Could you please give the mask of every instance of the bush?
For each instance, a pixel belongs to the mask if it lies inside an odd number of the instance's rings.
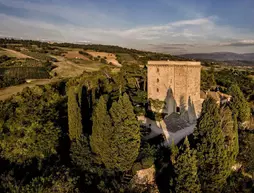
[[[106,64],[107,64],[107,60],[103,58],[101,58],[100,61],[101,63]]]
[[[154,163],[154,159],[151,155],[150,157],[144,158],[143,158],[141,162],[142,164],[142,168],[145,169],[150,168]]]
[[[142,170],[143,169],[141,163],[139,162],[137,162],[133,164],[132,169],[132,174],[135,175],[137,171]]]

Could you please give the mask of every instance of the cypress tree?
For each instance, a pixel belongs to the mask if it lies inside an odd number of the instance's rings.
[[[221,109],[221,126],[225,140],[225,144],[227,151],[227,156],[229,161],[230,167],[234,164],[235,161],[239,151],[238,138],[238,130],[236,116],[234,115],[233,117],[232,112],[229,107],[227,107]]]
[[[112,119],[113,127],[113,131],[110,145],[112,154],[112,158],[109,163],[105,163],[105,165],[110,168],[115,168],[121,171],[126,171],[131,168],[133,163],[136,159],[138,155],[140,146],[140,133],[139,124],[137,120],[133,111],[133,107],[129,99],[129,97],[126,93],[119,98],[118,102],[114,102],[110,110],[110,114]]]
[[[133,163],[136,159],[138,155],[139,151],[140,143],[140,134],[139,125],[134,113],[132,105],[127,94],[125,94],[119,98],[118,102],[113,102],[112,106],[110,110],[110,117],[107,111],[106,103],[103,97],[100,98],[95,109],[93,113],[93,123],[92,134],[90,138],[90,142],[92,150],[97,156],[97,160],[104,164],[108,169],[115,169],[119,171],[126,171],[131,168]]]
[[[92,156],[88,139],[86,136],[82,136],[79,138],[72,142],[70,149],[70,156],[73,164],[83,171],[88,171],[92,172],[94,168],[92,166]]]
[[[196,151],[190,149],[190,145],[187,137],[186,136],[184,143],[181,147],[179,151],[179,153],[176,159],[176,163],[174,164],[175,180],[175,192],[180,193],[199,193],[201,192],[201,188],[198,177],[198,171],[197,164]]]
[[[197,144],[198,173],[199,178],[201,183],[201,187],[203,192],[216,192],[220,191],[223,186],[226,182],[226,180],[230,172],[227,155],[227,151],[225,147],[224,141],[224,137],[222,131],[220,127],[220,122],[219,109],[217,103],[211,98],[209,98],[204,101],[202,110],[200,118],[198,120],[197,126],[194,132],[194,134]]]
[[[79,139],[82,134],[82,119],[80,106],[78,102],[78,98],[74,86],[73,86],[69,88],[67,92],[68,98],[68,118],[69,132],[69,136],[71,141],[75,139]]]
[[[96,154],[97,158],[98,163],[105,163],[110,162],[107,160],[111,160],[112,156],[111,155],[110,143],[112,132],[112,125],[110,117],[107,110],[107,106],[103,96],[101,96],[98,101],[96,106],[93,112],[92,120],[93,122],[92,130],[92,134],[90,137],[90,143],[92,151]]]
[[[229,89],[229,93],[231,94],[232,98],[230,105],[231,108],[233,113],[236,114],[237,118],[238,121],[242,123],[249,120],[250,118],[250,107],[248,103],[238,85],[234,84]]]

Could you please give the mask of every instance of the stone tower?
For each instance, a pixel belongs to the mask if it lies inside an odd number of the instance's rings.
[[[200,98],[200,79],[201,63],[192,61],[148,61],[148,99],[152,99],[161,101],[165,101],[164,106],[160,111],[166,113],[169,115],[174,112],[180,113],[186,115],[186,119],[191,122],[195,120],[199,115],[202,107],[202,102]]]

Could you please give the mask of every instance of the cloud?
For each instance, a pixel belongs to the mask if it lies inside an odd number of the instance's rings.
[[[200,25],[209,24],[211,22],[210,19],[211,18],[213,18],[211,17],[209,18],[202,18],[190,20],[186,20],[174,22],[170,25],[172,26],[181,27],[181,26],[192,25]]]
[[[233,40],[236,42],[243,37],[254,39],[254,35],[248,33],[240,32],[228,26],[220,26],[216,24],[213,17],[202,18],[190,20],[182,20],[166,24],[145,26],[123,29],[125,28],[107,27],[86,27],[69,24],[54,24],[31,18],[21,18],[4,14],[0,14],[0,30],[1,34],[12,35],[18,37],[22,36],[28,38],[33,38],[40,39],[38,38],[67,41],[80,41],[84,39],[94,42],[113,44],[127,44],[127,46],[135,45],[139,44],[143,46],[150,43],[161,44],[165,43],[178,44],[219,44],[221,41],[226,43]],[[251,44],[254,42],[239,42],[239,44]]]
[[[219,44],[222,46],[230,46],[239,47],[254,46],[254,40],[242,40],[235,42],[225,43]]]
[[[43,1],[37,1],[15,0],[0,0],[0,4],[2,4],[10,8],[19,10],[23,10],[23,13],[29,13],[30,18],[37,17],[40,21],[44,21],[48,18],[47,23],[51,17],[51,19],[55,19],[54,23],[59,23],[59,22],[67,24],[73,24],[77,26],[97,27],[101,26],[105,27],[109,24],[120,25],[125,25],[126,23],[121,19],[113,15],[107,14],[102,10],[100,10],[91,0],[90,2],[86,0],[84,1],[72,2],[68,4],[64,0],[59,3],[59,1],[52,1],[48,2],[47,0]]]
[[[139,24],[135,27],[125,20],[114,13],[108,13],[98,9],[92,2],[85,1],[86,6],[69,6],[63,2],[61,5],[52,3],[50,5],[46,0],[42,3],[30,2],[22,0],[0,0],[0,4],[16,9],[28,14],[27,17],[23,17],[5,12],[0,15],[0,32],[1,36],[22,37],[28,39],[43,39],[73,42],[88,41],[94,43],[115,44],[130,47],[149,49],[171,50],[174,52],[184,52],[187,50],[200,50],[204,49],[208,50],[208,47],[212,49],[240,47],[250,46],[254,45],[254,34],[246,30],[237,28],[230,26],[218,24],[220,18],[216,16],[204,17],[201,13],[195,12],[195,9],[191,9],[187,6],[183,7],[176,3],[170,6],[177,7],[182,11],[186,10],[188,15],[187,19],[180,19],[167,23],[144,25]],[[156,45],[153,48],[150,44]]]

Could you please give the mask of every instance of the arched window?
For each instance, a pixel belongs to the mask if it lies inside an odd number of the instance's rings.
[[[159,88],[157,88],[157,92],[159,92]]]
[[[159,73],[159,68],[157,68],[157,72]]]
[[[176,107],[176,112],[179,113],[180,113],[180,107]]]
[[[159,83],[159,78],[157,78],[157,83]]]

